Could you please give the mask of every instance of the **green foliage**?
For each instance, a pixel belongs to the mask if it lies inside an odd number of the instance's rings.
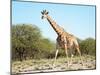
[[[80,47],[82,54],[95,55],[96,55],[96,43],[94,39],[92,38],[88,38],[86,39],[82,41],[81,40]]]
[[[37,27],[34,25],[20,24],[22,25],[13,25],[12,28],[12,59],[14,60],[18,60],[23,61],[21,60],[25,59],[29,58],[28,59],[34,58],[38,59],[36,58],[45,58],[49,57],[50,52],[53,50],[54,46],[54,44],[49,40],[42,37],[41,32],[38,27]]]

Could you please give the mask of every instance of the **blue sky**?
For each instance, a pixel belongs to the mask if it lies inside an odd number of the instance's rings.
[[[62,27],[68,32],[72,34],[81,39],[85,39],[89,37],[95,38],[95,6],[89,6],[77,5],[61,4],[57,4],[43,3],[27,2],[23,2],[13,1],[12,4],[12,24],[24,24],[22,23],[30,24],[34,24],[39,27],[42,32],[43,36],[52,40],[55,40],[57,36],[57,35],[46,19],[44,20],[41,19],[41,11],[45,9],[49,11],[49,14],[53,20],[55,20],[58,25]]]

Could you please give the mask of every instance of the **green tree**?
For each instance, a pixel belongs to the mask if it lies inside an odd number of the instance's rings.
[[[84,40],[80,43],[80,47],[82,54],[84,54],[95,55],[96,53],[96,44],[95,39],[91,38],[88,38]]]
[[[31,59],[35,58],[33,59],[46,58],[51,58],[55,47],[55,44],[51,41],[50,40],[43,37],[42,37],[40,29],[36,26],[35,25],[23,24],[16,24],[18,25],[13,25],[12,28],[12,59],[14,60],[18,60],[22,61],[24,59],[29,59],[33,58]]]
[[[41,35],[40,30],[38,29],[39,28],[34,25],[30,25],[22,24],[23,25],[17,24],[19,25],[13,25],[12,28],[12,46],[13,52],[12,50],[13,54],[12,52],[12,57],[17,58],[18,58],[22,61],[23,58],[27,58],[26,57],[28,54],[29,53],[33,54],[31,52],[35,53],[34,52],[34,51],[31,50],[35,49],[34,43],[35,43],[40,39]]]

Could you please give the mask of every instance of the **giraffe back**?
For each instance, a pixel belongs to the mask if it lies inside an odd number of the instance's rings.
[[[78,43],[75,37],[72,35],[65,32],[63,33],[57,37],[57,42],[61,48],[64,48],[64,44],[66,44],[68,48],[71,48],[75,46],[78,46]],[[65,39],[66,37],[66,41]]]

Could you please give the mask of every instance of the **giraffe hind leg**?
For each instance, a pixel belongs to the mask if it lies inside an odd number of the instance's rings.
[[[79,54],[82,65],[83,67],[83,62],[81,54],[79,47],[76,48],[78,53]]]
[[[78,44],[77,40],[74,40],[73,42],[74,46],[78,53],[79,54],[82,65],[83,65],[82,56],[81,57],[81,52],[79,48],[79,44]]]

